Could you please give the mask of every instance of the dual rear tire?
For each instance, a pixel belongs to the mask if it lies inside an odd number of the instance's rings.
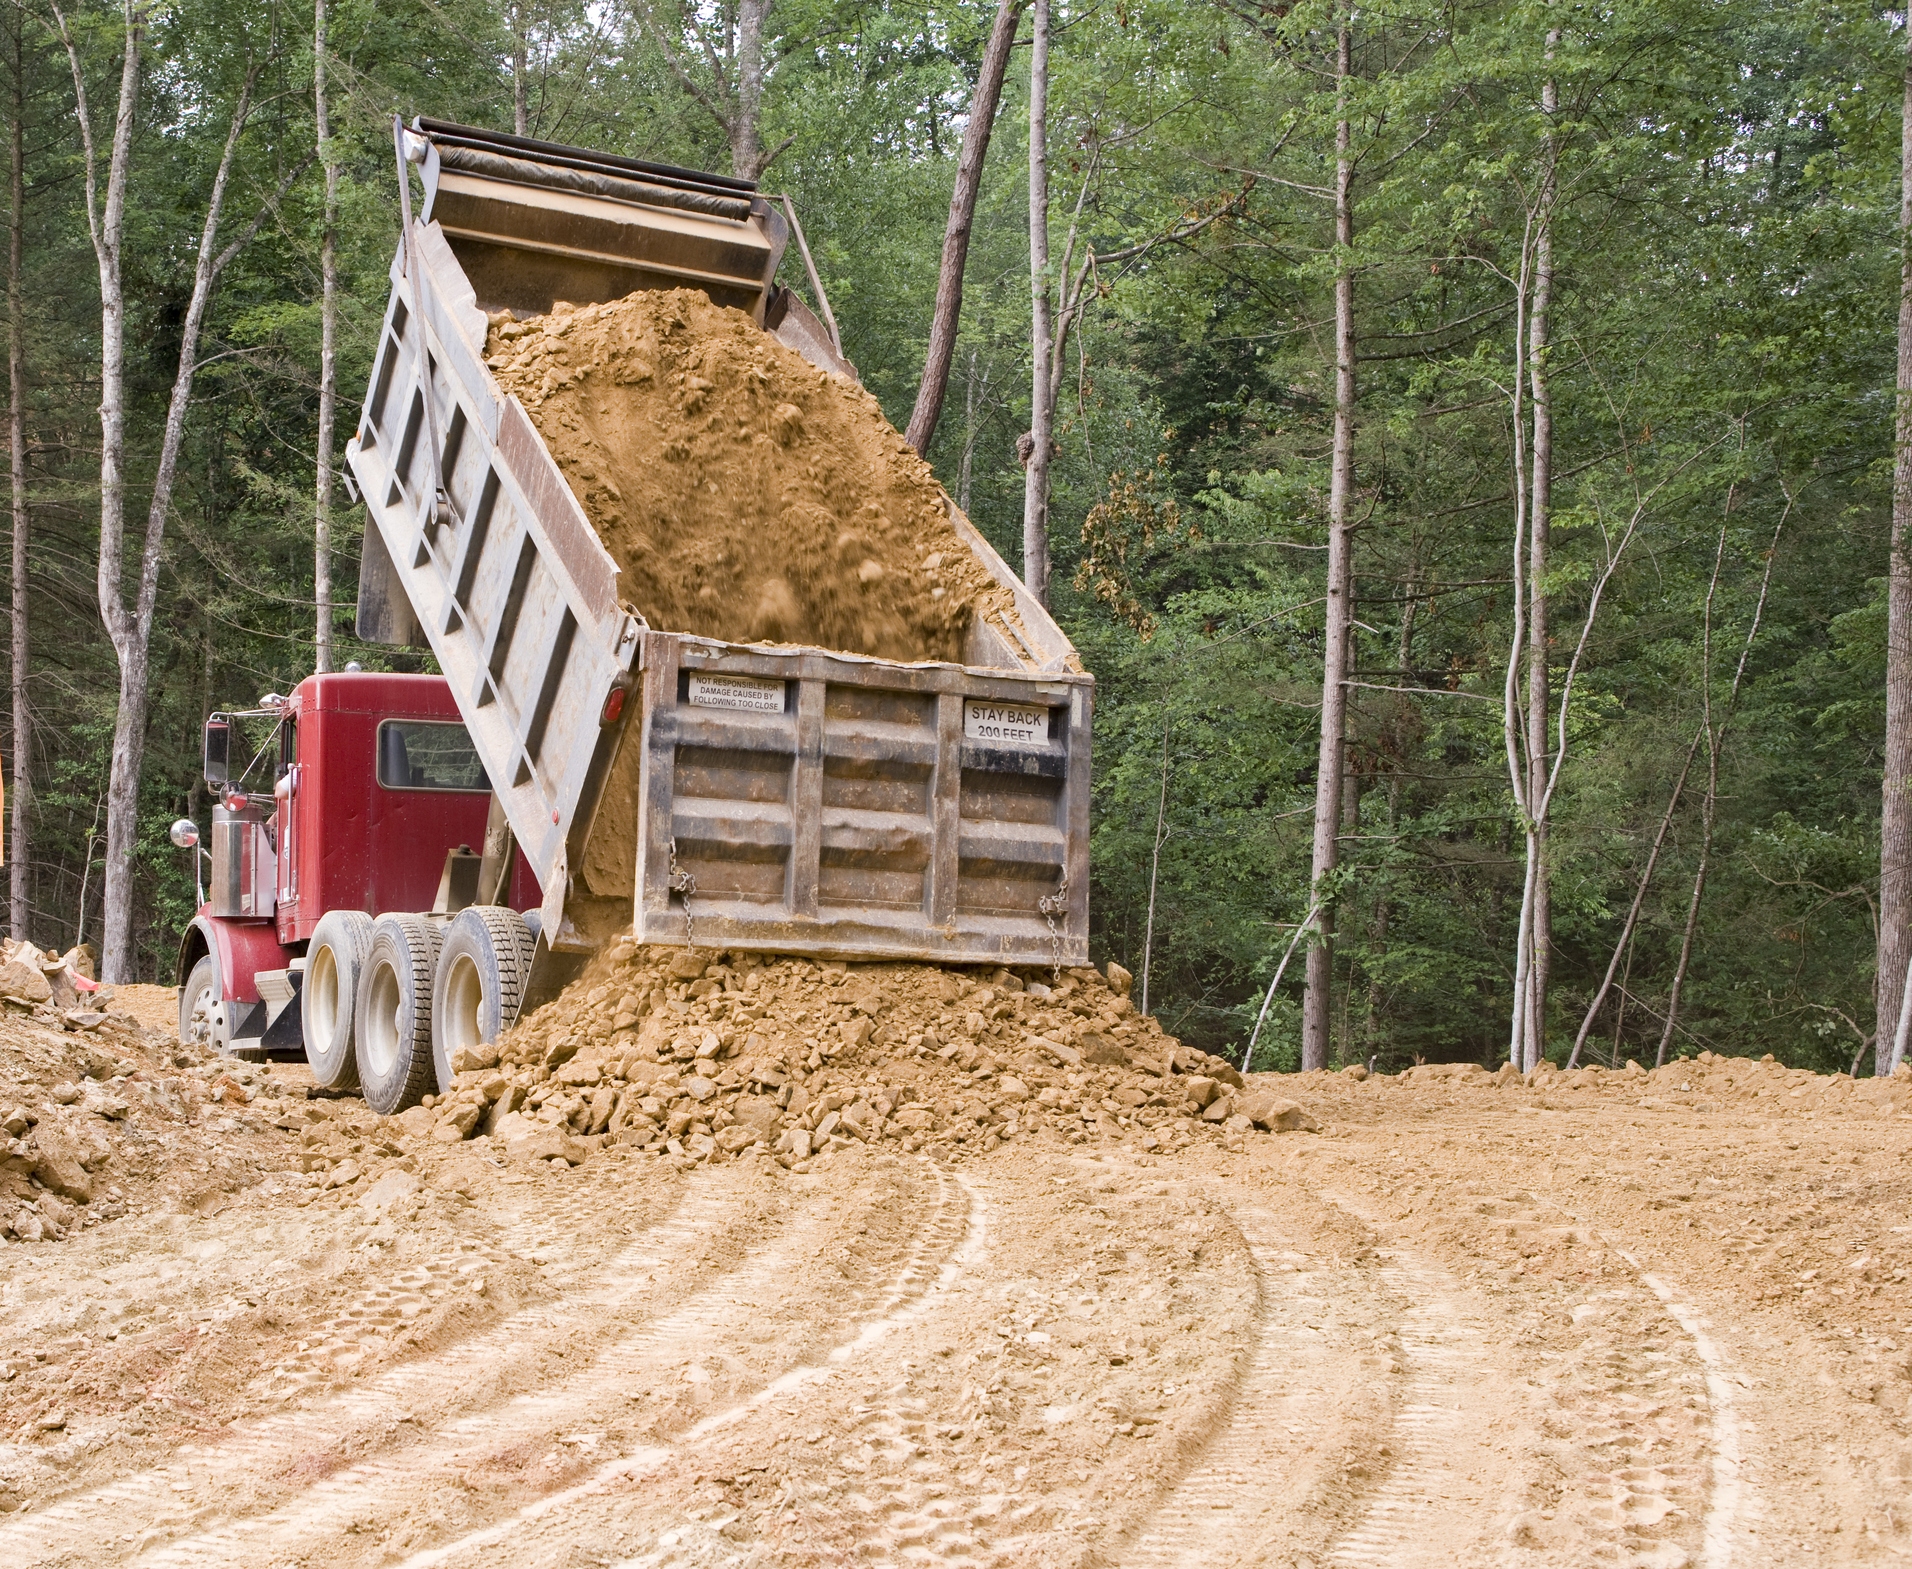
[[[496,1040],[519,1016],[536,940],[522,915],[502,906],[481,906],[461,911],[449,925],[417,914],[388,914],[375,920],[362,912],[332,911],[322,919],[308,947],[302,1009],[306,1055],[320,1084],[339,1089],[360,1087],[371,1109],[390,1116],[417,1104],[430,1091],[449,1087],[455,1054]]]
[[[381,1115],[392,1115],[415,1105],[436,1086],[431,1046],[432,992],[442,928],[418,914],[387,914],[374,923],[371,946],[360,978],[354,1026],[359,1078],[368,1105]]]
[[[472,906],[459,913],[447,931],[438,962],[432,1002],[432,1049],[437,1080],[441,1086],[449,1086],[460,1055],[496,1041],[518,1018],[535,951],[535,938],[521,914],[502,906]]]

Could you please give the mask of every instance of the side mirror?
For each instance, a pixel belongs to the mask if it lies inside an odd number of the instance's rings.
[[[203,773],[207,783],[218,784],[226,782],[229,775],[230,727],[227,720],[216,718],[207,722],[204,730]]]
[[[173,822],[169,831],[170,842],[176,847],[182,849],[194,848],[199,842],[199,829],[193,819],[183,818]]]

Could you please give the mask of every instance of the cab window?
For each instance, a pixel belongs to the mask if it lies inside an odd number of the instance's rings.
[[[384,789],[397,790],[488,792],[492,786],[464,725],[453,722],[386,720],[379,725],[377,736],[377,780]]]

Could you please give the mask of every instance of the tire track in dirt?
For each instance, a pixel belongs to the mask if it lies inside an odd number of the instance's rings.
[[[650,1447],[608,1461],[589,1478],[564,1492],[539,1500],[503,1520],[405,1559],[398,1569],[434,1569],[513,1537],[520,1552],[533,1554],[541,1544],[556,1548],[586,1532],[585,1523],[575,1517],[580,1509],[621,1484],[640,1480],[670,1462],[681,1460],[738,1423],[797,1394],[806,1385],[844,1367],[917,1320],[981,1260],[988,1250],[990,1207],[986,1198],[968,1181],[929,1161],[923,1162],[937,1184],[934,1200],[907,1259],[892,1277],[883,1295],[863,1316],[859,1329],[813,1361],[794,1366],[747,1398],[701,1419],[666,1447]],[[656,1532],[653,1548],[620,1560],[631,1569],[691,1562],[706,1565],[739,1562],[749,1556],[696,1520],[686,1518]]]
[[[355,1387],[297,1410],[248,1422],[213,1442],[182,1447],[170,1462],[61,1499],[12,1524],[0,1541],[0,1569],[24,1569],[75,1550],[95,1550],[132,1519],[147,1533],[170,1517],[178,1528],[190,1525],[190,1515],[180,1514],[180,1494],[192,1488],[194,1474],[222,1479],[260,1478],[293,1468],[305,1457],[336,1448],[357,1433],[392,1423],[419,1411],[443,1411],[482,1384],[505,1351],[582,1332],[602,1332],[606,1317],[647,1292],[660,1268],[715,1237],[740,1216],[734,1198],[719,1191],[693,1195],[681,1189],[668,1213],[596,1266],[593,1289],[579,1296],[526,1309],[439,1353],[410,1361]],[[473,1257],[500,1254],[551,1232],[548,1218],[505,1231],[504,1246]],[[557,1251],[572,1262],[588,1249],[581,1239]]]
[[[1543,1206],[1569,1225],[1583,1244],[1608,1251],[1636,1277],[1588,1296],[1570,1311],[1577,1339],[1556,1340],[1552,1405],[1539,1434],[1547,1474],[1532,1488],[1552,1507],[1516,1516],[1508,1528],[1510,1566],[1554,1561],[1568,1551],[1644,1566],[1695,1564],[1696,1569],[1744,1569],[1745,1527],[1761,1512],[1746,1475],[1742,1433],[1730,1366],[1712,1338],[1703,1315],[1635,1257],[1557,1201],[1535,1197],[1530,1216]]]
[[[1744,1523],[1759,1514],[1758,1500],[1747,1484],[1740,1423],[1730,1366],[1709,1333],[1706,1318],[1657,1276],[1645,1269],[1631,1253],[1616,1249],[1636,1271],[1690,1338],[1704,1369],[1711,1420],[1711,1482],[1702,1531],[1699,1569],[1735,1569],[1742,1561],[1739,1555]]]
[[[685,1298],[673,1312],[649,1320],[555,1384],[441,1425],[409,1443],[336,1471],[271,1511],[226,1522],[143,1555],[137,1562],[191,1569],[250,1569],[262,1548],[301,1551],[332,1539],[363,1518],[395,1519],[413,1495],[430,1496],[434,1488],[502,1454],[557,1441],[560,1433],[604,1418],[606,1405],[623,1406],[627,1391],[651,1390],[687,1360],[696,1366],[801,1276],[811,1248],[809,1226],[788,1223],[714,1282]],[[948,1214],[962,1190],[946,1174],[924,1162],[934,1191],[909,1217],[913,1242],[901,1267],[875,1291],[848,1286],[836,1305],[838,1322],[892,1314],[926,1271],[926,1253],[951,1230]],[[606,1482],[590,1481],[529,1506],[538,1518],[559,1508],[572,1493],[582,1496],[669,1451],[649,1446],[602,1468]],[[745,1413],[751,1401],[691,1426],[686,1441]],[[871,1330],[867,1328],[830,1354],[847,1356]],[[799,1370],[770,1383],[755,1399],[764,1399]],[[807,1340],[818,1328],[814,1321],[801,1327]]]
[[[1360,1290],[1351,1270],[1332,1270],[1317,1258],[1295,1268],[1274,1216],[1261,1209],[1241,1209],[1232,1213],[1256,1270],[1259,1299],[1255,1338],[1242,1363],[1239,1381],[1222,1426],[1197,1453],[1188,1469],[1117,1558],[1130,1569],[1204,1569],[1249,1555],[1255,1545],[1279,1536],[1288,1504],[1269,1483],[1272,1476],[1296,1477],[1295,1467],[1315,1472],[1322,1457],[1310,1455],[1321,1416],[1319,1388],[1332,1380],[1334,1359],[1342,1353],[1322,1323],[1351,1309],[1350,1287]]]
[[[1371,1496],[1358,1523],[1337,1541],[1330,1562],[1351,1569],[1406,1569],[1413,1564],[1454,1564],[1456,1545],[1477,1533],[1487,1506],[1487,1489],[1458,1462],[1468,1449],[1470,1418],[1478,1417],[1481,1402],[1472,1398],[1485,1373],[1479,1351],[1487,1328],[1457,1302],[1458,1284],[1441,1268],[1402,1250],[1389,1248],[1379,1272],[1382,1283],[1405,1305],[1399,1319],[1400,1358],[1405,1373],[1396,1420],[1395,1462]]]
[[[1480,1538],[1495,1486],[1479,1473],[1499,1467],[1480,1430],[1486,1417],[1506,1403],[1489,1388],[1489,1370],[1482,1351],[1490,1331],[1475,1311],[1464,1303],[1461,1284],[1439,1264],[1402,1245],[1378,1240],[1382,1220],[1346,1191],[1324,1188],[1319,1195],[1376,1238],[1378,1284],[1393,1301],[1399,1373],[1390,1444],[1374,1440],[1371,1455],[1390,1462],[1369,1487],[1354,1524],[1337,1535],[1327,1561],[1347,1569],[1411,1569],[1418,1565],[1447,1569],[1463,1559],[1463,1546]]]

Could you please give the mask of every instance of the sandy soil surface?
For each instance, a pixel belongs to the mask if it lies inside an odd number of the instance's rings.
[[[301,1069],[276,1066],[199,1097],[150,1039],[93,1179],[125,1196],[124,1212],[0,1254],[0,1564],[717,1565],[935,1564],[1707,1566],[1892,1563],[1912,1554],[1912,1363],[1903,1314],[1912,1249],[1906,1082],[1874,1089],[1744,1062],[1680,1064],[1667,1073],[1255,1080],[1312,1108],[1321,1131],[1196,1139],[1151,1153],[1118,1124],[1078,1143],[1044,1127],[995,1144],[850,1142],[786,1166],[766,1149],[701,1163],[613,1142],[566,1161],[511,1158],[498,1137],[452,1142],[373,1120],[356,1101],[309,1097]],[[70,1048],[51,1031],[11,1024],[0,1042],[21,1072]],[[338,1183],[339,1152],[308,1137],[356,1145],[354,1180]]]
[[[737,641],[809,644],[898,660],[959,659],[972,613],[1012,604],[953,530],[940,486],[863,387],[821,371],[756,326],[745,312],[715,305],[700,291],[670,289],[519,321],[500,316],[488,336],[487,361],[504,390],[517,394],[621,570],[620,593],[656,627]]]

